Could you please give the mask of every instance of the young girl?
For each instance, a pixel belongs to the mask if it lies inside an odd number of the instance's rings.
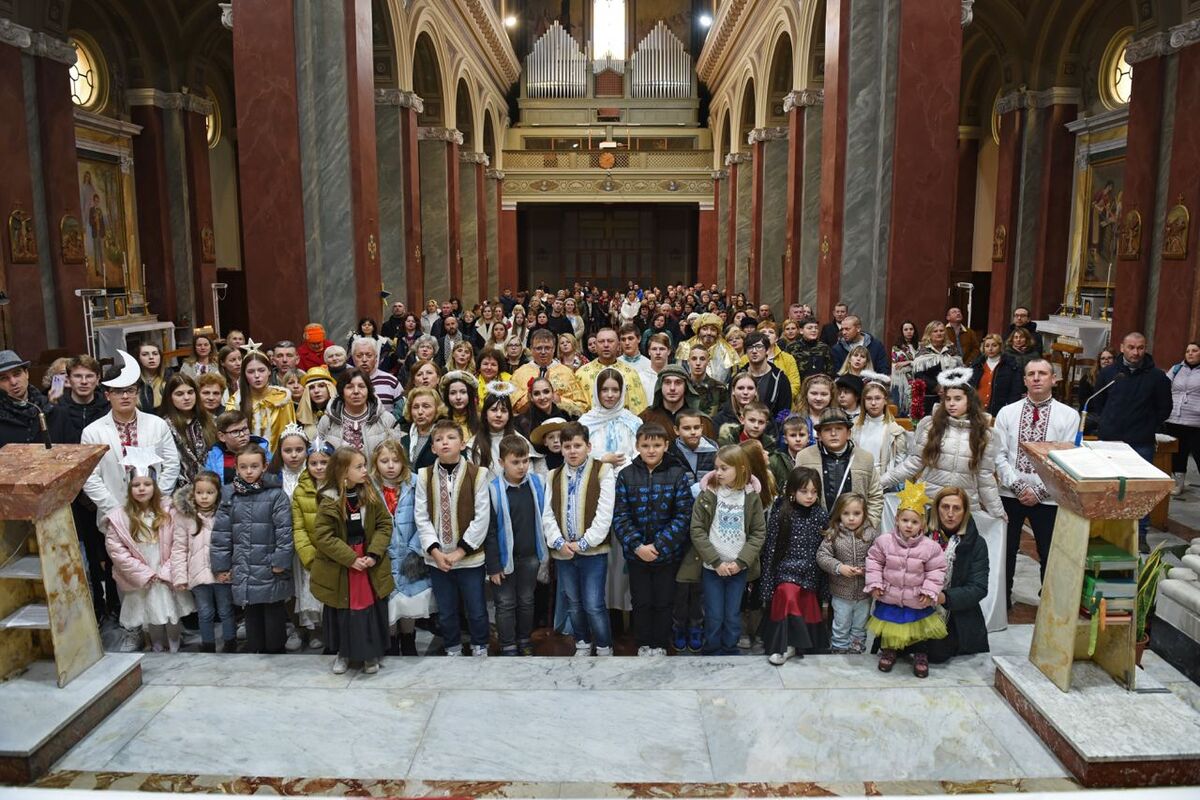
[[[859,345],[852,348],[849,352],[841,368],[838,373],[839,376],[847,374],[861,376],[862,372],[871,365],[871,358],[869,350],[864,345]]]
[[[145,629],[155,653],[168,648],[173,653],[179,650],[181,632],[180,619],[194,610],[193,598],[187,590],[177,591],[172,578],[171,563],[174,529],[167,500],[162,496],[156,482],[155,470],[162,462],[153,448],[128,447],[121,464],[131,473],[125,505],[114,509],[107,515],[106,548],[112,565],[113,577],[122,595],[120,624],[127,629]]]
[[[372,456],[371,473],[393,522],[388,552],[395,589],[388,600],[389,623],[397,626],[398,644],[394,643],[389,653],[407,656],[416,656],[415,620],[429,617],[432,610],[432,586],[420,546],[414,518],[416,477],[400,443],[390,440],[378,446]]]
[[[741,423],[745,407],[749,403],[758,400],[758,393],[756,381],[748,372],[742,372],[734,378],[730,388],[729,400],[713,420],[714,427],[719,433],[726,425],[737,425]]]
[[[198,401],[198,389],[194,379],[183,373],[177,373],[167,380],[158,413],[167,421],[180,458],[179,487],[192,481],[204,463],[210,448],[216,440],[216,431],[212,417]]]
[[[817,443],[816,425],[819,421],[822,412],[831,406],[833,395],[833,380],[824,374],[815,374],[806,379],[802,385],[801,400],[797,405],[797,412],[806,422],[808,430],[808,442],[809,446]]]
[[[362,662],[363,673],[375,674],[389,645],[388,598],[395,589],[388,552],[393,529],[393,520],[379,494],[369,480],[366,457],[358,450],[343,446],[335,452],[320,499],[312,541],[317,553],[312,566],[312,589],[314,596],[324,604],[323,618],[326,643],[336,655],[332,667],[333,674],[344,674],[352,662]]]
[[[231,390],[238,385],[240,379],[242,363],[242,353],[238,348],[231,345],[227,345],[218,352],[218,363],[221,375],[225,380],[227,389]]]
[[[298,409],[301,401],[305,394],[305,390],[303,382],[304,373],[297,369],[291,369],[279,375],[279,379],[283,386],[288,392],[292,401],[294,409]]]
[[[896,422],[889,408],[891,380],[887,376],[867,370],[863,372],[864,385],[861,408],[850,435],[856,447],[873,456],[877,470],[882,474],[903,462],[908,452],[908,432]]]
[[[279,448],[274,454],[268,468],[270,474],[279,476],[285,494],[291,503],[305,466],[309,444],[309,439],[301,427],[296,423],[292,423],[281,433]],[[289,652],[299,651],[304,645],[304,639],[309,637],[312,626],[301,625],[294,627],[289,624],[289,634],[284,648]],[[293,575],[297,576],[300,572],[298,555],[293,561]],[[298,622],[298,614],[293,617],[293,622]],[[295,533],[293,528],[293,544],[295,539]]]
[[[230,411],[238,407],[250,421],[251,434],[266,439],[270,453],[278,450],[279,438],[284,428],[295,421],[295,409],[289,392],[285,388],[270,385],[271,363],[264,354],[252,349],[243,360],[237,394],[230,398],[227,407]]]
[[[246,343],[246,336],[243,331],[236,329],[232,329],[227,334],[225,340],[226,346],[241,349]]]
[[[863,653],[865,648],[867,619],[871,601],[864,595],[866,557],[869,549],[878,535],[878,531],[866,522],[866,497],[856,492],[849,492],[840,496],[834,505],[831,522],[816,553],[816,563],[829,577],[833,613],[831,649],[835,653]]]
[[[582,415],[579,422],[588,428],[594,458],[608,464],[618,471],[631,462],[636,455],[636,434],[642,423],[641,419],[625,408],[626,389],[622,373],[615,368],[605,368],[598,373],[593,391],[591,410]]]
[[[936,610],[936,604],[943,585],[946,569],[946,560],[939,543],[924,535],[924,523],[929,500],[923,483],[907,483],[901,493],[895,531],[878,536],[868,551],[865,570],[865,589],[876,601],[866,627],[881,640],[881,649],[878,669],[889,673],[895,665],[898,650],[907,648],[914,658],[914,675],[919,678],[928,677],[928,658],[924,642],[944,638],[947,634],[946,626]]]
[[[567,420],[573,419],[573,415],[569,414],[557,405],[557,396],[553,385],[547,377],[531,379],[528,390],[529,405],[526,411],[517,420],[517,427],[523,435],[530,436],[532,431],[550,419],[559,418]]]
[[[562,449],[561,432],[563,427],[567,424],[567,419],[560,417],[553,417],[532,430],[528,438],[542,458],[546,472],[548,473],[563,466],[564,460]]]
[[[716,453],[713,471],[705,475],[700,484],[700,493],[693,506],[690,529],[692,545],[703,568],[700,573],[704,606],[705,638],[704,652],[713,655],[739,655],[738,642],[741,635],[741,602],[748,581],[757,578],[759,570],[759,553],[766,535],[766,524],[757,480],[752,477],[749,458],[744,450],[736,445],[726,445]]]
[[[309,650],[323,650],[324,644],[319,631],[323,606],[312,594],[310,572],[316,553],[312,540],[318,506],[318,494],[326,479],[328,467],[334,451],[333,447],[318,436],[308,445],[304,470],[301,474],[292,495],[293,538],[295,555],[294,567],[296,604],[295,609],[298,625],[307,637]]]
[[[824,577],[817,568],[817,550],[821,543],[821,534],[828,522],[828,516],[819,502],[821,476],[816,470],[806,467],[796,467],[789,473],[785,490],[772,506],[763,553],[759,593],[767,613],[762,625],[762,634],[769,663],[778,667],[791,658],[824,649],[827,640],[821,607],[827,589]]]
[[[177,592],[190,589],[196,605],[201,643],[201,652],[216,653],[214,621],[220,619],[222,634],[222,652],[233,653],[237,652],[236,625],[230,584],[216,581],[211,570],[209,558],[212,528],[222,486],[221,477],[206,470],[196,474],[191,484],[182,487],[175,492],[173,513],[175,529],[171,552],[172,581]]]
[[[316,436],[318,423],[327,410],[335,388],[333,378],[324,365],[308,369],[302,380],[305,390],[296,413],[296,421],[304,427],[305,433],[310,440]]]
[[[294,553],[291,506],[275,476],[266,475],[266,455],[257,445],[249,444],[236,453],[236,477],[225,489],[214,522],[210,552],[211,566],[217,581],[232,582],[233,601],[244,608],[246,631],[246,651],[252,653],[283,653],[285,648],[287,614],[286,603],[293,595],[292,570]]]
[[[478,385],[475,375],[462,371],[454,370],[447,373],[440,381],[442,398],[448,411],[447,417],[459,425],[465,442],[479,426]]]
[[[780,489],[775,479],[770,464],[770,457],[764,447],[762,440],[748,439],[737,444],[746,453],[749,463],[750,473],[757,481],[760,500],[763,508],[768,511],[767,515],[769,520],[774,501]],[[762,605],[758,596],[758,582],[750,581],[742,603],[743,621],[743,632],[739,641],[739,648],[749,653],[760,636],[760,625],[762,613]]]
[[[510,396],[515,389],[511,383],[496,381],[487,385],[481,418],[473,437],[467,441],[468,458],[474,463],[492,471],[493,476],[498,476],[502,471],[499,454],[500,442],[506,435],[521,435],[517,430],[512,412]],[[545,466],[541,457],[533,457],[531,467],[535,473],[545,474]]]

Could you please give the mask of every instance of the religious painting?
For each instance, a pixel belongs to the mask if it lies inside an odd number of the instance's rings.
[[[33,219],[29,213],[20,208],[16,208],[10,214],[8,224],[10,255],[11,262],[17,264],[32,264],[38,262],[38,250],[36,233]]]
[[[73,215],[65,215],[61,218],[59,226],[61,256],[63,264],[82,264],[86,262],[85,239],[82,226],[79,219]]]
[[[1184,202],[1184,198],[1180,194],[1176,204],[1168,210],[1164,228],[1163,251],[1162,255],[1164,259],[1181,260],[1187,257],[1188,240],[1190,229],[1190,214]]]
[[[128,257],[127,248],[124,186],[119,164],[115,161],[86,157],[81,152],[78,162],[82,222],[89,287],[126,287],[125,271]]]
[[[1107,288],[1114,285],[1114,272],[1118,254],[1119,235],[1122,216],[1124,157],[1124,156],[1093,162],[1088,165],[1088,183],[1083,271],[1080,282],[1082,287]]]
[[[1140,211],[1132,210],[1127,212],[1121,225],[1118,247],[1118,259],[1123,260],[1136,260],[1140,258],[1141,253],[1142,221]]]
[[[991,258],[993,262],[1002,262],[1006,260],[1007,246],[1007,229],[1004,224],[996,226],[992,246],[992,254]]]

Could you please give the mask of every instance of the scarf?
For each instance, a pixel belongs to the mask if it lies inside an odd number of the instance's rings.
[[[623,379],[621,393],[617,401],[612,408],[606,408],[601,404],[599,394],[599,383],[598,379],[592,390],[592,408],[580,417],[579,422],[592,431],[602,427],[604,438],[602,454],[622,451],[622,444],[618,435],[617,424],[626,412],[625,403],[627,388]]]
[[[264,487],[261,478],[257,481],[253,483],[248,483],[239,476],[235,476],[232,482],[234,493],[240,495],[245,495],[256,492],[262,491]]]

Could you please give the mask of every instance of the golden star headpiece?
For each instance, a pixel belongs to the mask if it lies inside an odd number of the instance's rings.
[[[923,517],[931,501],[926,491],[926,483],[906,481],[902,490],[898,493],[899,503],[897,514],[901,511],[906,510],[912,511]]]

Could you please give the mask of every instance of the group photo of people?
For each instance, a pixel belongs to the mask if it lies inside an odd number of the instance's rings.
[[[1181,442],[1174,467],[1180,492],[1189,459],[1200,460],[1200,344],[1190,343],[1179,362],[1160,370],[1139,332],[1124,332],[1070,396],[1056,389],[1062,377],[1027,308],[1014,308],[1007,330],[972,331],[958,307],[901,323],[893,332],[868,332],[853,308],[839,302],[825,320],[801,303],[778,309],[711,285],[603,288],[515,289],[468,307],[455,298],[430,298],[422,309],[393,302],[386,320],[364,318],[348,333],[311,322],[292,340],[256,342],[253,329],[192,337],[190,355],[172,360],[154,342],[130,342],[107,367],[86,354],[59,360],[32,386],[29,362],[11,350],[0,352],[0,443],[104,444],[109,447],[72,506],[98,623],[111,650],[326,654],[334,673],[376,673],[388,657],[759,655],[776,666],[817,653],[877,653],[881,672],[903,660],[919,678],[950,658],[988,651],[988,633],[1005,627],[1024,534],[1044,574],[1058,509],[1021,444],[1076,441],[1082,404],[1090,399],[1085,434],[1127,443],[1149,461],[1164,430]]]

